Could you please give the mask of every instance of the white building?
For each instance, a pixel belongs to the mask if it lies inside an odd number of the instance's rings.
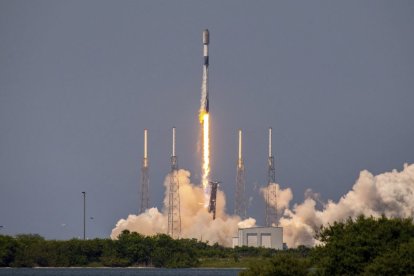
[[[248,246],[259,247],[272,248],[280,250],[284,249],[283,248],[283,227],[253,227],[251,228],[243,228],[238,230],[238,236],[233,238],[233,247],[238,246]]]

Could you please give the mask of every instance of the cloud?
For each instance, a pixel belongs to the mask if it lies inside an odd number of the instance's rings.
[[[216,219],[212,220],[212,214],[208,213],[204,205],[204,192],[202,188],[190,183],[190,172],[183,170],[178,170],[178,179],[180,187],[181,232],[181,237],[201,239],[213,243],[217,242],[226,246],[231,246],[233,236],[237,235],[238,225],[239,224],[245,227],[250,227],[255,225],[256,220],[251,217],[242,222],[239,216],[232,216],[225,213],[225,196],[223,192],[218,190],[217,194]],[[160,211],[156,208],[152,208],[139,215],[130,215],[125,219],[119,220],[111,234],[111,238],[115,239],[122,231],[126,229],[146,235],[153,235],[159,233],[167,233],[168,213],[166,206],[168,206],[168,199],[167,188],[169,184],[170,175],[167,175],[164,182],[165,189],[164,204],[164,208]]]
[[[307,197],[302,204],[295,204],[292,209],[285,209],[283,215],[278,224],[284,228],[284,241],[291,247],[295,247],[299,245],[306,245],[311,246],[316,243],[314,236],[317,230],[323,225],[327,225],[336,221],[342,221],[350,217],[354,218],[360,215],[372,216],[377,217],[384,215],[388,217],[401,217],[405,218],[414,216],[414,164],[410,165],[404,165],[404,169],[400,172],[394,170],[390,172],[383,173],[376,176],[365,170],[361,172],[357,180],[350,191],[340,198],[338,202],[330,200],[319,210],[315,207],[319,197],[312,193],[306,192]],[[280,190],[280,206],[286,205],[286,201],[289,197],[290,188]],[[274,185],[279,189],[278,183]]]

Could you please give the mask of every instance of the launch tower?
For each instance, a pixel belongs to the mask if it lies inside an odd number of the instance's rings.
[[[144,211],[149,208],[149,166],[148,161],[147,140],[147,129],[145,129],[144,132],[144,155],[142,163],[141,172],[141,198],[140,213],[146,212]]]
[[[178,171],[178,166],[177,157],[175,153],[175,127],[173,127],[172,132],[173,132],[172,143],[171,169],[169,178],[170,181],[168,189],[169,198],[168,203],[168,234],[173,238],[179,238],[181,234],[181,225],[180,202],[179,186]]]
[[[243,160],[242,155],[242,130],[239,130],[238,133],[239,144],[238,145],[238,158],[237,165],[236,184],[235,197],[234,214],[239,216],[243,219],[247,218],[246,217],[246,212],[245,189],[245,169]]]
[[[267,178],[266,201],[266,226],[270,227],[273,226],[277,226],[277,193],[275,185],[270,185],[275,183],[275,171],[274,158],[272,152],[272,128],[269,128],[268,155],[268,167]]]

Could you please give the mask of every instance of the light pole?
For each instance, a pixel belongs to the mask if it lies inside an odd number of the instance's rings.
[[[85,241],[86,237],[86,192],[83,191],[82,193],[83,195],[83,238]]]

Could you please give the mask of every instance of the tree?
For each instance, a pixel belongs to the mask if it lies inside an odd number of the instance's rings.
[[[150,261],[150,257],[153,247],[153,243],[150,237],[146,237],[138,233],[134,232],[130,232],[126,230],[121,233],[118,238],[116,242],[118,251],[120,257],[128,260],[130,264],[143,264],[148,265]]]
[[[198,260],[197,251],[191,246],[191,242],[187,239],[174,240],[170,236],[163,234],[158,235],[154,236],[154,249],[151,256],[153,265],[157,267],[184,268],[182,267],[194,267],[198,265]]]
[[[256,263],[250,265],[248,270],[241,272],[240,275],[245,276],[253,276],[264,275],[262,276],[271,275],[276,275],[285,276],[295,275],[299,276],[308,274],[309,263],[306,259],[293,255],[294,254],[281,253],[268,260]]]
[[[373,262],[366,266],[364,272],[365,275],[414,275],[414,239],[411,239],[408,243],[404,243],[399,246],[396,250],[389,250],[374,259]]]
[[[17,241],[16,251],[13,262],[9,265],[19,267],[32,267],[38,265],[38,261],[42,253],[42,251],[40,247],[43,242],[44,244],[44,238],[39,235],[35,234],[24,234],[16,236],[16,243]]]
[[[407,242],[414,237],[414,226],[411,219],[404,219],[396,218],[390,219],[383,217],[378,219],[371,217],[367,218],[363,216],[360,216],[354,220],[350,218],[344,222],[337,222],[322,228],[316,238],[323,243],[314,249],[311,255],[319,273],[326,275],[354,275],[363,273],[365,267],[380,255],[389,250],[395,250],[403,243]]]
[[[5,267],[10,266],[13,261],[14,261],[14,257],[17,249],[17,243],[15,239],[9,236],[6,236],[0,235],[0,267]]]

